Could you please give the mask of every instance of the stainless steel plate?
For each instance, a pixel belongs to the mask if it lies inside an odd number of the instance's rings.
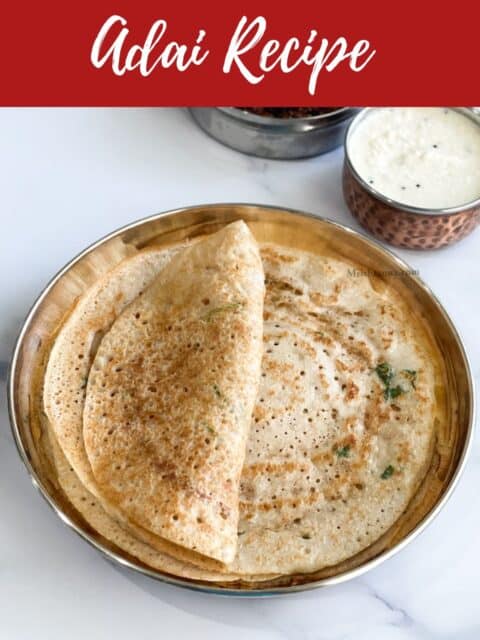
[[[9,406],[13,434],[19,451],[35,486],[63,521],[108,558],[116,563],[162,581],[201,591],[234,595],[260,595],[288,593],[346,581],[374,567],[400,550],[426,527],[445,504],[452,492],[462,471],[471,442],[474,419],[474,394],[470,367],[460,338],[445,310],[425,284],[410,272],[409,266],[375,242],[344,226],[306,213],[272,207],[243,204],[217,204],[186,208],[159,214],[124,227],[92,245],[62,269],[39,296],[25,322],[15,347],[8,384]],[[378,272],[377,276],[401,294],[418,320],[424,324],[439,355],[443,383],[440,390],[447,414],[446,424],[438,425],[434,455],[425,479],[404,514],[384,536],[364,551],[340,564],[314,573],[289,576],[267,583],[213,583],[183,579],[151,569],[104,539],[85,522],[60,489],[50,454],[48,439],[36,417],[41,408],[41,381],[51,342],[63,319],[81,293],[95,281],[99,275],[119,262],[125,255],[147,246],[165,246],[202,234],[213,232],[225,224],[240,218],[247,222],[259,241],[270,241],[324,255],[332,255],[354,262],[361,270]]]

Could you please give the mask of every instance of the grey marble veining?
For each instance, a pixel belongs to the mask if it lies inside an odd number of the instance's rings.
[[[17,455],[9,429],[5,393],[7,365],[21,323],[37,294],[60,267],[88,244],[117,227],[154,212],[190,204],[226,201],[258,202],[308,210],[358,228],[343,203],[340,182],[342,151],[337,151],[316,159],[296,162],[276,162],[247,157],[223,147],[203,134],[183,110],[135,109],[8,109],[0,111],[0,177],[3,215],[8,222],[8,233],[1,236],[0,267],[0,502],[3,511],[0,523],[0,638],[11,640],[103,639],[164,638],[295,640],[478,640],[480,636],[480,609],[478,602],[480,507],[480,442],[477,434],[467,469],[453,497],[434,523],[404,551],[363,577],[343,585],[285,598],[248,600],[212,597],[173,588],[110,565],[59,521],[35,491]],[[479,301],[480,263],[480,230],[454,247],[431,253],[399,251],[439,296],[463,335],[478,385],[480,378]]]

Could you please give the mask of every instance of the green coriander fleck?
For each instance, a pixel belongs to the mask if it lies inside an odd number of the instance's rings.
[[[378,364],[375,371],[386,387],[389,387],[394,375],[393,369],[390,364],[385,362],[381,362],[383,363]]]
[[[404,393],[404,390],[398,385],[395,387],[388,387],[385,391],[385,398],[388,399],[394,399],[403,393]]]
[[[395,470],[393,466],[390,464],[385,468],[380,477],[385,480],[390,478],[394,473]]]
[[[203,317],[204,320],[208,322],[212,320],[217,315],[231,311],[235,311],[242,307],[243,303],[239,302],[235,302],[214,308],[207,312]]]
[[[349,457],[350,453],[350,445],[345,445],[345,446],[334,449],[337,456],[337,457],[341,458],[345,458]]]

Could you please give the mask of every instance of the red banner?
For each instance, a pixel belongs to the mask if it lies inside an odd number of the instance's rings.
[[[364,104],[377,105],[479,104],[480,98],[478,39],[479,9],[474,1],[459,4],[405,0],[401,3],[381,2],[280,2],[204,3],[192,4],[110,0],[76,4],[55,0],[5,5],[2,9],[1,68],[1,104],[6,105],[314,105]]]

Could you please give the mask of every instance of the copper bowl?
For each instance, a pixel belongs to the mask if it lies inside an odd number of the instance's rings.
[[[472,232],[480,222],[480,197],[475,201],[455,207],[440,209],[431,209],[409,206],[389,198],[377,191],[357,173],[350,158],[349,151],[349,142],[355,129],[371,109],[366,107],[353,119],[348,128],[345,140],[345,156],[343,170],[343,191],[345,200],[351,212],[361,225],[376,237],[394,246],[415,249],[436,249],[456,242]],[[480,119],[470,108],[455,108],[474,121],[480,128]]]

